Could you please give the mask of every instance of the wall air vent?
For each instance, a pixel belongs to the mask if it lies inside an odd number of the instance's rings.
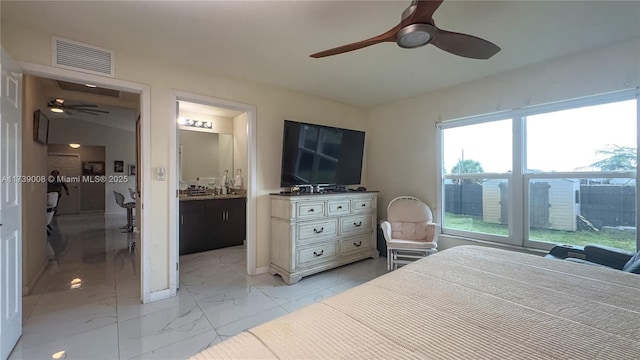
[[[115,77],[114,58],[114,53],[113,51],[78,42],[57,37],[52,37],[52,66],[72,70],[98,75],[111,77]]]

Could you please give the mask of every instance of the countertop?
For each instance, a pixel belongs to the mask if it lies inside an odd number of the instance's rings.
[[[233,194],[217,195],[198,195],[194,196],[188,195],[181,195],[183,194],[179,195],[179,200],[182,201],[206,200],[224,199],[245,198],[246,198],[246,195],[241,194],[231,195]]]

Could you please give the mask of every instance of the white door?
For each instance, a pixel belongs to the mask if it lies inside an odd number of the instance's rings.
[[[52,153],[48,155],[48,171],[49,175],[53,170],[59,171],[60,175],[69,180],[65,182],[69,192],[68,197],[63,187],[56,212],[58,215],[67,214],[76,214],[80,212],[80,199],[81,195],[80,190],[81,166],[81,160],[79,154],[56,154]]]
[[[21,173],[21,138],[22,134],[21,103],[21,93],[22,79],[21,70],[2,47],[0,65],[1,75],[0,96],[0,227],[0,359],[6,359],[21,335],[22,327],[22,271],[21,262],[22,258],[21,207],[21,185],[17,178]]]

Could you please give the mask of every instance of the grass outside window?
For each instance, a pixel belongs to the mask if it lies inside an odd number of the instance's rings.
[[[590,244],[596,244],[618,248],[634,252],[636,251],[636,233],[631,231],[611,230],[592,231],[582,230],[573,232],[569,231],[538,229],[531,229],[530,234],[530,239],[540,241],[561,244],[575,245],[582,246]],[[484,222],[481,217],[474,216],[445,213],[445,227],[451,229],[491,234],[503,236],[508,236],[508,229],[507,225]]]

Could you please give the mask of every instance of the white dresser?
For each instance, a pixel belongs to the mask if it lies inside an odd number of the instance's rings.
[[[270,273],[280,275],[287,284],[296,283],[303,277],[366,258],[377,258],[379,254],[376,245],[376,216],[377,192],[352,192],[348,193],[302,195],[271,194],[271,256]]]

